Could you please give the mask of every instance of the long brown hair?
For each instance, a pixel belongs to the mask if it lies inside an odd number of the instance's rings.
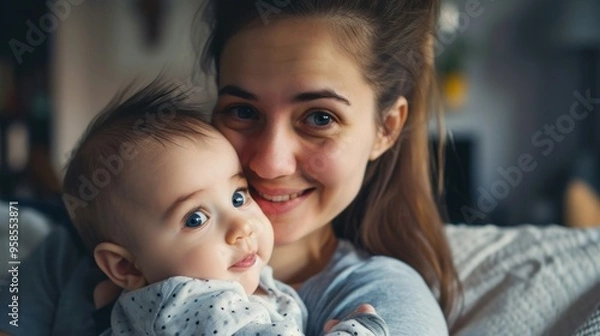
[[[440,305],[447,318],[456,302],[460,286],[445,233],[432,183],[433,171],[431,164],[428,137],[428,116],[434,85],[433,34],[440,5],[439,0],[303,0],[281,1],[261,9],[255,0],[215,0],[208,3],[203,18],[210,28],[209,38],[202,51],[202,67],[206,73],[215,66],[218,81],[219,61],[224,45],[230,37],[250,24],[268,24],[269,20],[279,20],[290,17],[326,19],[342,47],[361,66],[364,76],[375,90],[378,125],[383,125],[383,117],[400,96],[405,96],[409,105],[408,119],[397,142],[378,159],[368,164],[362,188],[352,203],[334,219],[333,224],[338,236],[348,239],[373,254],[390,256],[402,260],[418,271],[438,296]],[[437,117],[441,118],[439,109],[433,109]],[[436,186],[441,185],[439,174]]]

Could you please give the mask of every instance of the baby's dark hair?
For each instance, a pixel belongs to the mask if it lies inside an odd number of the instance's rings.
[[[75,148],[67,165],[63,183],[63,201],[75,226],[87,248],[92,252],[99,243],[107,241],[123,245],[134,242],[126,224],[123,220],[120,203],[133,201],[123,197],[124,193],[121,183],[132,168],[140,169],[140,165],[132,165],[140,154],[168,144],[176,144],[178,140],[187,139],[195,141],[209,138],[213,129],[208,122],[211,112],[189,102],[188,92],[173,84],[169,84],[160,79],[156,79],[148,85],[130,95],[133,85],[119,92],[108,105],[92,120]]]

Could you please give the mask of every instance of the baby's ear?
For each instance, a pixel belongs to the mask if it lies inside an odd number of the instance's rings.
[[[129,290],[139,289],[147,284],[146,280],[143,275],[135,266],[135,261],[131,253],[126,249],[116,244],[108,242],[103,242],[96,246],[94,250],[94,257],[97,264],[100,268],[109,278],[112,282],[120,287]]]

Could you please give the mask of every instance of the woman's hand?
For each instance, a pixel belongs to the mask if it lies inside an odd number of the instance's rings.
[[[96,309],[102,308],[111,302],[117,299],[122,289],[113,283],[109,279],[101,282],[95,287],[93,296]]]
[[[354,312],[350,314],[350,316],[354,314],[363,313],[367,313],[376,314],[376,312],[373,306],[369,304],[361,304]],[[340,320],[334,319],[327,321],[324,327],[324,332],[327,333],[336,325],[340,322]]]

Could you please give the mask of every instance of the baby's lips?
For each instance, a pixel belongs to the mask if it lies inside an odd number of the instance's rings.
[[[230,267],[235,268],[247,268],[251,267],[256,263],[257,257],[256,253],[250,253],[241,258],[241,259]]]

